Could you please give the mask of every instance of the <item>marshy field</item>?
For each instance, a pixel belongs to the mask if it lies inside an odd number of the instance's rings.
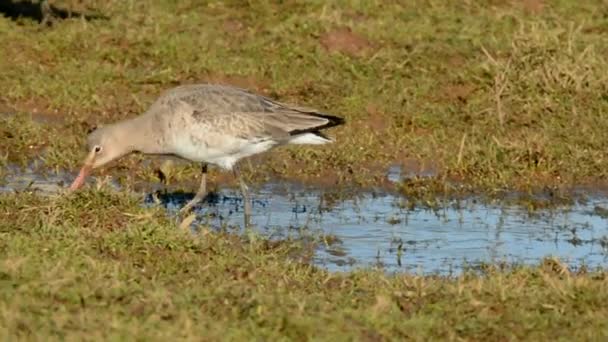
[[[50,0],[53,17],[44,19],[39,2],[0,1],[0,337],[4,340],[485,340],[605,340],[608,336],[608,93],[608,5],[607,1],[528,0],[436,1],[117,1]],[[96,171],[82,191],[66,191],[86,155],[86,136],[93,128],[143,113],[166,88],[202,82],[233,85],[285,102],[312,107],[345,118],[347,123],[326,132],[336,142],[321,146],[286,146],[244,161],[241,167],[252,193],[253,228],[243,228],[243,201],[233,174],[211,167],[208,179],[211,192],[191,215],[179,215],[179,208],[194,195],[199,182],[200,165],[173,158],[131,155]]]

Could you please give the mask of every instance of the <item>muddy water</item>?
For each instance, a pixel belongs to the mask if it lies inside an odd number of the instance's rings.
[[[445,203],[440,210],[407,209],[407,199],[389,194],[382,195],[367,193],[336,200],[337,196],[318,189],[307,189],[291,185],[271,184],[252,190],[253,223],[259,232],[273,239],[325,236],[315,252],[314,263],[333,271],[344,271],[362,267],[381,267],[388,271],[403,271],[427,273],[456,274],[464,268],[485,263],[516,263],[535,264],[545,257],[556,256],[574,268],[584,265],[591,268],[608,266],[608,222],[607,218],[608,198],[593,198],[576,205],[531,213],[520,207],[482,204],[472,199]],[[206,202],[196,208],[197,219],[194,225],[204,223],[218,229],[239,229],[243,222],[241,197],[236,190],[227,189],[208,197]],[[55,192],[65,186],[65,176],[42,180],[31,174],[8,177],[0,188],[0,192],[19,190],[27,186],[42,193]],[[167,208],[169,214],[173,216],[191,195],[169,194],[147,195],[146,205],[161,205]]]

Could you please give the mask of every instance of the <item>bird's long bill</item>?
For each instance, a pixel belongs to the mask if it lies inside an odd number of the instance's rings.
[[[69,189],[72,191],[75,190],[79,189],[85,182],[86,177],[91,173],[92,167],[89,165],[84,165],[80,170],[79,174],[78,175],[72,183]]]
[[[86,159],[83,166],[80,170],[78,175],[75,179],[70,186],[70,191],[73,191],[78,189],[84,185],[86,178],[91,172],[93,168],[94,157],[95,157],[93,153],[91,153]]]

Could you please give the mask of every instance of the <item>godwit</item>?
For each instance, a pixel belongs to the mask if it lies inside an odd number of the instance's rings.
[[[323,144],[331,142],[321,131],[344,123],[342,118],[320,112],[314,109],[289,105],[231,86],[207,84],[181,86],[168,90],[159,97],[146,112],[139,116],[99,128],[89,134],[88,139],[89,152],[77,177],[69,188],[74,191],[83,185],[86,177],[92,170],[133,152],[148,154],[173,155],[202,164],[201,183],[196,195],[179,211],[186,212],[205,197],[207,165],[214,164],[226,170],[232,170],[239,181],[244,203],[245,222],[248,226],[251,210],[247,186],[240,175],[237,163],[240,159],[267,151],[275,147],[286,144]]]

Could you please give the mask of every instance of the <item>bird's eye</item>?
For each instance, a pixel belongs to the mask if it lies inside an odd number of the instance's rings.
[[[94,152],[97,153],[101,152],[102,148],[102,147],[98,145],[94,147]]]

